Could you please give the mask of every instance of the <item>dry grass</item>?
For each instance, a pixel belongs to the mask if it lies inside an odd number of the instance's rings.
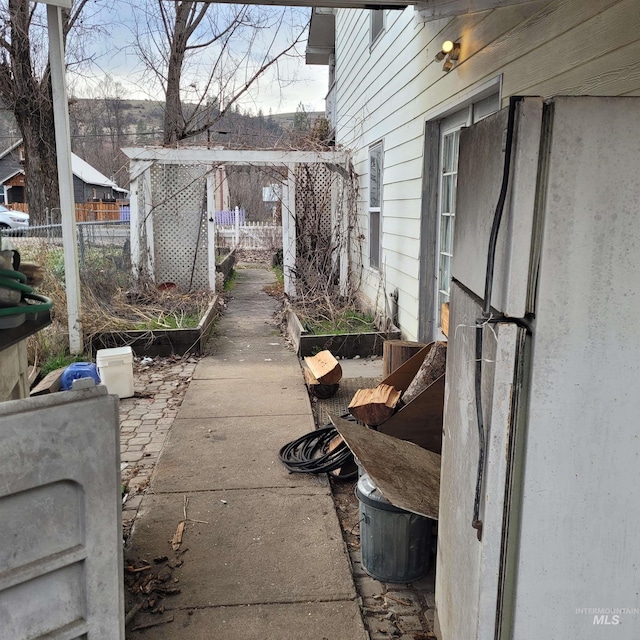
[[[121,248],[108,247],[85,254],[85,261],[80,270],[81,292],[81,317],[85,342],[88,351],[95,336],[104,332],[119,332],[181,328],[196,326],[213,298],[210,291],[200,291],[184,294],[171,290],[159,291],[149,284],[133,287],[130,266],[123,258]],[[31,242],[19,249],[24,260],[35,262],[44,267],[44,278],[37,290],[53,300],[52,325],[28,339],[29,362],[36,365],[62,358],[68,353],[67,309],[62,248],[45,242]]]

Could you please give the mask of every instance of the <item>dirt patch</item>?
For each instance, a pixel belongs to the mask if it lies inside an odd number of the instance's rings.
[[[187,357],[154,357],[134,358],[134,397],[120,400],[121,481],[123,486],[123,537],[128,540],[144,493],[148,487],[150,479],[171,426],[178,412],[199,358],[193,356]]]
[[[331,478],[331,486],[333,495],[333,499],[345,542],[350,552],[360,548],[359,514],[358,501],[355,495],[356,480],[350,481],[339,480]]]
[[[179,578],[174,575],[174,570],[182,566],[184,561],[182,557],[184,552],[179,552],[170,558],[166,556],[154,558],[153,564],[140,560],[125,559],[125,587],[127,592],[125,606],[127,612],[125,622],[128,631],[137,631],[173,621],[173,614],[166,612],[166,600],[176,594],[180,593]]]

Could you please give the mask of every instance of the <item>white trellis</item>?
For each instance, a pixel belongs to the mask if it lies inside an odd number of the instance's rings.
[[[338,167],[344,167],[348,160],[347,154],[340,151],[315,152],[307,151],[245,150],[211,149],[190,147],[181,149],[157,148],[124,148],[124,153],[130,158],[131,200],[131,252],[134,275],[145,273],[156,283],[173,282],[182,290],[207,287],[215,291],[215,194],[218,189],[216,168],[222,165],[256,165],[286,168],[287,178],[283,181],[282,198],[282,223],[285,293],[295,297],[296,239],[296,171],[298,165],[323,165],[333,171]]]

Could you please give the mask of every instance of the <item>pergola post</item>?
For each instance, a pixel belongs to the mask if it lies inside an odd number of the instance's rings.
[[[283,233],[283,260],[284,290],[287,295],[293,299],[296,295],[295,269],[296,265],[296,193],[295,164],[287,164],[288,171],[285,191],[283,201],[282,221]]]
[[[138,177],[137,176],[130,179],[130,218],[129,222],[130,232],[130,243],[131,267],[134,278],[137,278],[140,272],[141,257],[140,211],[138,197],[138,191],[140,187]],[[131,171],[132,175],[135,173],[136,165],[132,163]]]
[[[208,281],[210,290],[214,293],[216,292],[216,238],[215,201],[216,183],[215,168],[212,166],[206,177],[206,186],[207,196],[206,201],[207,205],[208,235]]]
[[[144,206],[143,212],[144,216],[139,226],[140,232],[144,228],[145,247],[146,257],[146,264],[147,274],[151,277],[153,282],[155,282],[155,256],[154,229],[152,212],[153,208],[151,176],[151,166],[148,166],[142,175],[142,179]]]

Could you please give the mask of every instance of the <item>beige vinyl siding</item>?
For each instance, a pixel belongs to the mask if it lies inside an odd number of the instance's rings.
[[[637,0],[544,0],[424,23],[412,8],[387,12],[385,32],[370,51],[368,11],[338,10],[336,20],[337,143],[353,151],[355,171],[366,174],[367,147],[378,140],[384,140],[384,172],[381,274],[365,268],[361,292],[372,304],[384,309],[384,296],[398,288],[400,324],[406,339],[416,339],[417,329],[423,153],[425,120],[452,109],[477,88],[501,76],[503,105],[510,95],[640,95],[640,12]],[[445,39],[461,42],[460,62],[446,75],[434,57]],[[367,185],[360,182],[361,209],[366,209]],[[362,232],[367,236],[366,220],[360,218]]]

